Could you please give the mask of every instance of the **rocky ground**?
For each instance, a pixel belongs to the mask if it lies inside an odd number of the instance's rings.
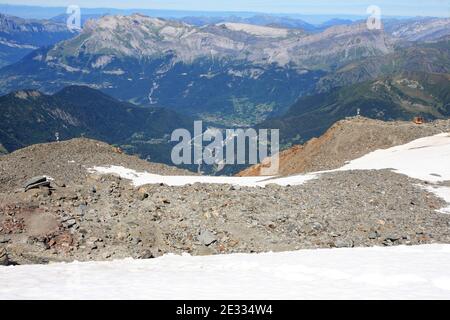
[[[120,149],[99,141],[88,139],[72,139],[72,140],[56,143],[39,144],[27,147],[7,155],[0,157],[0,192],[10,191],[22,187],[23,183],[32,177],[39,175],[46,175],[52,177],[60,184],[84,184],[89,174],[87,169],[96,166],[105,166],[112,165],[123,166],[140,171],[154,172],[163,175],[194,175],[195,173],[162,164],[151,163],[147,161],[142,160],[137,157],[124,154]]]
[[[321,137],[312,139],[303,145],[297,145],[280,153],[280,175],[288,175],[334,169],[341,167],[348,161],[356,159],[370,152],[380,149],[385,149],[410,142],[420,138],[450,131],[450,120],[437,120],[419,125],[408,121],[384,121],[366,118],[359,116],[343,120],[336,123]],[[241,172],[236,176],[260,176],[261,165],[257,164]]]
[[[243,252],[283,251],[305,248],[318,248],[435,243],[450,243],[450,215],[440,214],[435,210],[447,206],[443,201],[417,186],[424,183],[389,171],[362,171],[329,173],[300,186],[283,187],[272,185],[262,188],[201,184],[179,187],[171,187],[164,185],[149,185],[137,188],[128,181],[114,176],[89,173],[87,169],[94,165],[114,164],[151,172],[169,174],[183,174],[187,172],[161,165],[154,165],[126,155],[108,145],[90,140],[71,141],[30,147],[0,158],[1,174],[0,205],[0,264],[45,263],[59,261],[107,260],[127,257],[142,258],[156,257],[166,253],[188,253],[196,255]],[[23,185],[30,177],[47,175],[53,178],[50,188],[45,187],[24,191]]]

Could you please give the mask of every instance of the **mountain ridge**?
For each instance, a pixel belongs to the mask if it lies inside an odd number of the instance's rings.
[[[422,116],[429,120],[446,118],[450,117],[450,74],[443,74],[412,72],[405,72],[394,76],[381,77],[377,79],[334,89],[328,92],[302,97],[282,116],[269,119],[257,126],[261,128],[269,128],[280,129],[280,137],[282,145],[297,144],[318,136],[322,134],[336,122],[347,117],[355,116],[359,113],[363,116],[375,119],[386,120],[410,120],[416,116]]]
[[[299,97],[313,90],[317,80],[330,70],[355,58],[364,56],[383,55],[393,48],[382,31],[368,31],[364,23],[353,26],[334,26],[319,34],[307,34],[298,30],[237,24],[223,24],[200,27],[191,26],[181,22],[147,17],[136,14],[129,16],[105,16],[98,20],[86,23],[83,32],[74,38],[59,43],[53,47],[36,51],[25,58],[19,63],[1,69],[0,89],[4,93],[26,87],[35,88],[48,93],[56,92],[63,87],[75,84],[88,85],[102,90],[118,99],[140,104],[152,104],[173,109],[181,113],[198,115],[205,120],[228,125],[250,125],[261,121],[273,114],[281,113]],[[354,48],[353,54],[347,55],[349,48]]]
[[[128,152],[139,155],[143,158],[154,157],[155,161],[166,162],[170,161],[170,133],[177,128],[191,128],[192,122],[186,117],[181,117],[172,111],[160,108],[150,107],[146,108],[115,100],[105,94],[94,89],[80,86],[68,87],[53,95],[47,95],[35,90],[24,90],[13,92],[0,98],[0,141],[6,150],[10,152],[31,144],[55,141],[57,132],[60,140],[64,140],[84,136],[94,138],[122,146]]]
[[[50,46],[72,37],[76,34],[72,32],[67,28],[66,24],[58,23],[48,20],[29,20],[7,15],[0,13],[0,67],[2,67],[17,62],[31,52],[41,47]]]
[[[357,116],[341,120],[335,123],[321,135],[311,139],[300,145],[295,145],[279,153],[280,163],[279,175],[283,176],[337,169],[343,166],[349,161],[356,159],[374,151],[404,144],[420,138],[450,131],[450,119],[438,120],[420,125],[415,124],[411,121],[384,121]],[[259,176],[265,164],[257,164],[240,172],[235,176]]]

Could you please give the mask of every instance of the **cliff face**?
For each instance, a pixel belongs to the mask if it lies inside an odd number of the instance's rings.
[[[53,45],[60,41],[69,39],[77,34],[70,32],[65,24],[44,20],[28,20],[16,17],[5,15],[0,13],[0,67],[16,62],[34,50],[40,47]]]

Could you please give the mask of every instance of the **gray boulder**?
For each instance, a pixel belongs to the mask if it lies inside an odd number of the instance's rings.
[[[50,181],[44,176],[38,176],[30,179],[24,184],[24,188],[26,192],[27,191],[34,188],[43,187],[49,187],[50,185]]]
[[[0,266],[5,266],[9,264],[9,262],[7,252],[5,248],[0,248]]]
[[[201,231],[198,237],[198,239],[200,242],[206,246],[208,246],[212,244],[217,241],[217,238],[210,232],[206,230],[202,230],[204,231]]]

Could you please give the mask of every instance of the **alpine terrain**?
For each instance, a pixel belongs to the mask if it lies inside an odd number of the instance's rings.
[[[0,4],[0,299],[278,299],[450,299],[450,45],[450,19],[442,2],[415,6],[414,1],[365,7],[363,2],[332,3],[296,1],[277,3],[277,8],[291,13],[274,13],[268,1],[228,1],[238,9],[226,12],[222,1],[152,2],[147,9],[131,8],[129,2],[110,1],[111,8],[60,7],[57,0],[48,7]],[[219,312],[207,304],[180,304],[163,312],[205,318]],[[270,303],[252,308],[254,315],[276,315],[280,310]],[[73,17],[82,28],[72,33],[68,23]]]

